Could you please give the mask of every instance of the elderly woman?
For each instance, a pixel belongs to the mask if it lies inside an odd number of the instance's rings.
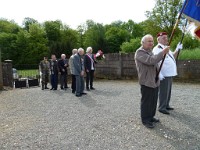
[[[135,56],[135,60],[136,66],[138,73],[139,83],[141,87],[141,96],[142,94],[141,101],[141,118],[143,125],[144,125],[148,128],[154,128],[154,122],[159,122],[159,120],[155,118],[154,118],[156,111],[157,102],[158,96],[158,87],[160,83],[160,81],[159,80],[155,80],[158,69],[158,64],[163,58],[163,56],[169,52],[169,47],[164,48],[161,52],[156,55],[153,55],[152,50],[154,43],[153,38],[150,34],[146,35],[142,38],[141,43],[142,46],[136,51]]]
[[[84,58],[84,65],[86,73],[86,88],[89,92],[90,89],[93,90],[95,89],[93,86],[94,73],[95,69],[95,65],[96,61],[95,61],[93,53],[92,55],[93,50],[92,47],[88,47],[86,51],[86,54]],[[89,86],[90,84],[90,88],[89,90]]]

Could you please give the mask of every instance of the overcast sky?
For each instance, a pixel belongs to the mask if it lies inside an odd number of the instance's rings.
[[[58,19],[72,28],[76,28],[79,25],[85,22],[86,20],[91,19],[99,23],[108,24],[114,21],[119,20],[126,21],[130,19],[136,22],[140,22],[146,19],[145,15],[145,11],[152,10],[155,4],[155,0],[0,0],[0,18],[5,18],[10,20],[14,20],[16,22],[20,25],[22,25],[22,22],[25,17],[30,17],[35,19],[41,23],[47,20],[56,20]]]

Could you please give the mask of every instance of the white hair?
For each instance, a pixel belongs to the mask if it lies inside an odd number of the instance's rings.
[[[78,53],[84,51],[84,49],[83,48],[79,48],[78,51]]]
[[[141,45],[143,45],[143,43],[147,40],[145,39],[152,38],[154,37],[150,34],[146,34],[148,35],[143,36],[141,40]]]
[[[87,47],[86,53],[87,51],[87,53],[91,51],[92,49],[92,47]]]
[[[77,49],[73,49],[72,52],[72,54],[76,54],[78,50]]]
[[[66,55],[65,54],[61,54],[61,57],[66,57]]]

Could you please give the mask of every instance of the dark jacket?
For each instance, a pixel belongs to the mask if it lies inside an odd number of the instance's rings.
[[[57,60],[53,61],[51,59],[50,64],[50,73],[53,74],[58,75],[59,70],[58,65],[58,64]]]
[[[63,60],[61,58],[58,62],[58,66],[59,70],[61,73],[62,74],[67,74],[67,71],[68,63],[67,59]],[[66,68],[65,65],[65,64],[67,64]],[[64,68],[64,72],[63,70]]]
[[[91,58],[86,54],[84,57],[84,62],[85,72],[87,70],[91,71],[91,63],[93,63],[94,71],[95,69],[95,64],[96,62],[94,58],[94,57],[93,53]],[[91,59],[92,57],[92,61]]]

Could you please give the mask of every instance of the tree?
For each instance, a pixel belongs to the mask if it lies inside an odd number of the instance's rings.
[[[134,52],[141,46],[140,40],[141,42],[141,38],[134,38],[136,39],[131,39],[130,42],[126,42],[122,43],[123,44],[119,47],[123,50],[121,51],[127,53]]]
[[[128,20],[128,22],[125,22],[122,24],[122,28],[125,29],[129,32],[130,36],[130,38],[134,38],[141,37],[144,35],[144,30],[142,25],[138,23],[136,23],[132,20]]]
[[[121,50],[120,47],[120,46],[123,42],[128,41],[130,35],[129,34],[127,30],[119,28],[120,27],[111,27],[106,31],[105,36],[108,46],[108,50],[106,51],[110,53],[119,52]]]
[[[29,31],[29,26],[33,24],[38,23],[38,21],[32,18],[26,17],[25,19],[24,17],[23,23],[24,29],[28,31]]]
[[[103,25],[98,23],[96,24],[95,24],[86,31],[84,35],[84,46],[85,48],[89,46],[92,46],[94,50],[94,52],[96,52],[100,49],[104,51],[105,53],[106,51],[107,46],[106,48],[105,32],[105,29]]]
[[[147,10],[146,15],[148,19],[145,23],[146,29],[149,28],[149,30],[153,29],[153,33],[155,36],[155,30],[158,29],[157,32],[164,31],[165,31],[169,34],[171,33],[175,24],[177,17],[178,14],[182,6],[182,0],[156,0],[156,4],[152,11],[148,11]],[[178,34],[176,34],[177,36],[180,32],[180,30],[176,32]],[[149,33],[151,33],[150,31]]]

